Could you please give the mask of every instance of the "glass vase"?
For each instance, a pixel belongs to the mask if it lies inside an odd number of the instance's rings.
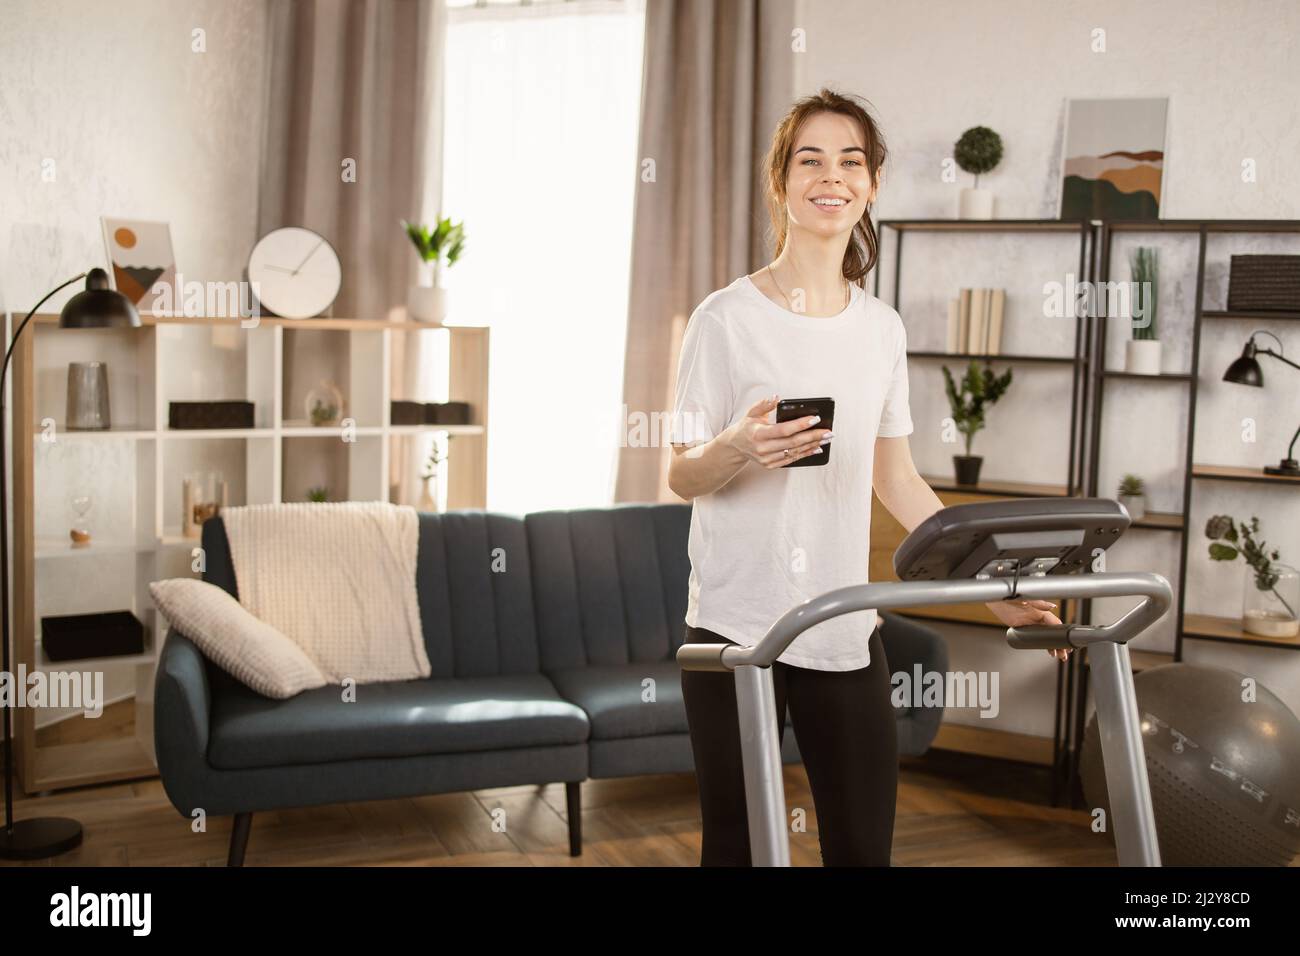
[[[1295,638],[1300,632],[1300,618],[1296,615],[1300,608],[1300,575],[1294,567],[1275,563],[1272,567],[1278,578],[1269,588],[1260,590],[1255,572],[1249,565],[1244,568],[1242,626],[1247,633],[1273,639]]]

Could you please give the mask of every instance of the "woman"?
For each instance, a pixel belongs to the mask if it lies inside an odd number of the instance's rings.
[[[914,468],[906,435],[911,433],[904,327],[897,312],[863,290],[865,276],[876,264],[878,243],[871,216],[887,152],[876,123],[855,98],[824,90],[797,102],[776,130],[765,163],[769,211],[775,234],[775,261],[704,298],[693,314],[683,338],[675,396],[669,486],[692,504],[687,641],[752,645],[790,608],[825,591],[867,581],[872,491],[909,532],[943,505]],[[889,671],[873,609],[826,620],[802,633],[772,667],[782,736],[786,705],[810,781],[824,865],[889,865],[896,797],[897,747]],[[734,680],[730,673],[683,671],[682,681],[702,806],[702,866],[751,864]],[[835,400],[834,433],[811,416],[776,425],[773,414],[780,395],[796,398],[828,396]],[[989,608],[1007,625],[1059,624],[1047,601],[991,602]],[[832,442],[834,453],[823,466],[786,469],[793,461],[826,453]]]

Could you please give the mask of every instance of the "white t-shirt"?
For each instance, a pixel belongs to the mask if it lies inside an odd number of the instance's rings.
[[[877,437],[905,436],[913,431],[908,402],[905,331],[897,311],[852,284],[850,304],[835,317],[810,317],[789,311],[768,299],[746,275],[705,298],[692,314],[683,338],[676,385],[671,442],[690,445],[710,440],[744,415],[757,400],[777,394],[783,399],[829,396],[835,400],[831,457],[824,466],[767,469],[750,461],[721,489],[694,498],[689,538],[690,575],[686,624],[715,632],[746,647],[755,644],[785,611],[835,588],[868,582],[874,446]],[[876,610],[868,609],[826,620],[804,631],[777,660],[796,666],[825,671],[845,671],[866,667],[870,660],[868,641],[876,625]]]

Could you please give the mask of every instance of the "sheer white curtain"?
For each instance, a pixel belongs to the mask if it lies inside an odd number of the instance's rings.
[[[442,213],[466,224],[465,256],[444,275],[450,306],[448,323],[491,325],[487,507],[492,510],[514,512],[611,504],[618,448],[630,260],[644,26],[644,0],[579,0],[573,2],[449,9],[446,41]]]

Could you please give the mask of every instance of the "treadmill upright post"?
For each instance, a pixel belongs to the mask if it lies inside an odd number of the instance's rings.
[[[1096,707],[1111,814],[1109,825],[1113,827],[1119,866],[1161,866],[1154,811],[1146,767],[1140,721],[1127,644],[1103,641],[1087,646],[1092,670]]]
[[[751,860],[753,866],[790,866],[778,724],[771,667],[740,665],[734,670],[740,727],[741,745],[749,825]]]

